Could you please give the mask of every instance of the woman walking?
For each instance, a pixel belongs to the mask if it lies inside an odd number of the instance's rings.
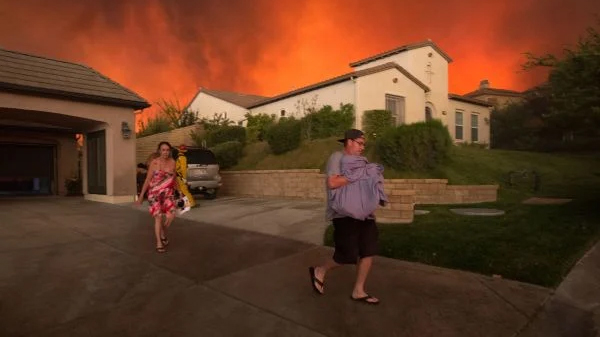
[[[169,243],[166,232],[174,219],[176,206],[175,197],[175,191],[178,189],[176,181],[176,163],[172,156],[172,146],[167,142],[160,142],[157,149],[158,157],[152,160],[149,165],[146,178],[137,202],[139,206],[143,202],[146,190],[148,190],[149,211],[155,220],[154,226],[156,242],[156,251],[160,253],[166,252],[166,248]],[[163,224],[163,214],[166,218]]]

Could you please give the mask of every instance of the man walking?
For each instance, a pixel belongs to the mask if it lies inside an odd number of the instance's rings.
[[[341,163],[343,155],[361,155],[365,147],[364,133],[356,129],[351,129],[345,132],[344,139],[338,140],[344,144],[344,150],[333,153],[328,159],[326,176],[327,204],[326,214],[327,220],[333,222],[335,251],[332,257],[319,266],[309,268],[312,287],[319,294],[324,295],[324,282],[326,274],[329,270],[345,264],[357,264],[356,280],[351,296],[353,300],[368,304],[379,304],[379,300],[365,292],[365,282],[371,268],[373,257],[377,252],[378,230],[373,215],[361,220],[341,215],[334,211],[331,204],[331,191],[346,185],[349,181],[341,173]],[[361,195],[356,195],[356,199],[360,199]]]

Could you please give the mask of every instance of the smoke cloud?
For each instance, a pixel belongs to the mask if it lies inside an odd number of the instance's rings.
[[[587,27],[596,25],[600,4],[597,0],[490,0],[486,1],[440,0],[403,1],[393,0],[300,0],[296,1],[242,0],[128,0],[99,0],[87,3],[71,0],[0,0],[0,47],[89,65],[139,94],[153,103],[163,99],[178,99],[182,105],[186,105],[200,87],[234,91],[270,96],[348,72],[350,62],[405,44],[431,39],[453,58],[450,68],[450,91],[461,94],[476,89],[481,79],[489,79],[492,87],[523,90],[544,81],[544,74],[539,72],[522,72],[520,66],[525,60],[523,53],[560,53],[565,46],[575,44]]]

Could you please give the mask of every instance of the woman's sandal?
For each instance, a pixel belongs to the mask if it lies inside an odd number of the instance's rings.
[[[157,252],[160,253],[165,253],[166,251],[166,247],[164,246],[157,246],[156,249]]]
[[[163,244],[164,248],[165,247],[169,245],[169,240],[165,237],[166,238],[162,238],[160,239],[162,244]]]

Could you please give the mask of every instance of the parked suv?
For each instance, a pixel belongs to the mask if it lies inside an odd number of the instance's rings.
[[[203,193],[206,199],[212,199],[216,198],[218,189],[221,187],[221,177],[219,174],[219,166],[215,156],[210,150],[202,148],[196,148],[188,147],[186,152],[187,162],[187,184],[192,194]],[[174,158],[177,158],[177,151],[175,148]]]

